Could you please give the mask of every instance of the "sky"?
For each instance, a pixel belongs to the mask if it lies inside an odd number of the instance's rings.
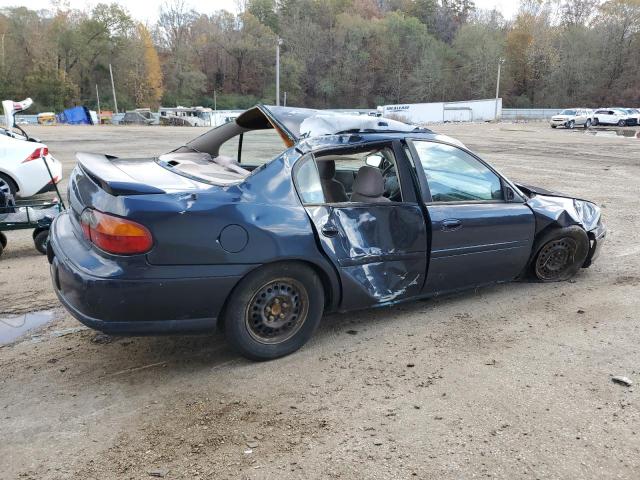
[[[165,0],[103,0],[103,3],[110,3],[114,1],[125,7],[135,18],[146,23],[153,23],[157,19],[159,10]],[[233,12],[237,11],[238,0],[184,0],[187,5],[202,13],[210,13],[217,10],[225,9]],[[475,0],[476,7],[487,9],[497,8],[506,18],[512,18],[516,12],[519,2],[512,0]],[[43,9],[50,8],[52,2],[48,0],[0,0],[0,8],[11,6],[26,6],[32,9]],[[60,0],[59,3],[66,4],[74,8],[85,9],[101,2],[94,0]]]

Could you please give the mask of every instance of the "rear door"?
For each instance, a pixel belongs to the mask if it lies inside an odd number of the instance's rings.
[[[424,216],[416,195],[415,188],[406,171],[400,178],[403,188],[403,201],[370,203],[358,202],[325,203],[314,156],[308,153],[296,163],[293,174],[301,199],[315,228],[320,246],[336,267],[340,277],[343,295],[340,308],[346,310],[388,303],[418,295],[425,280],[427,256],[427,234]],[[399,158],[396,145],[395,158]],[[404,172],[406,162],[400,167]]]
[[[430,258],[426,283],[422,292],[426,294],[439,294],[491,283],[511,280],[521,273],[527,263],[532,247],[535,229],[535,222],[533,213],[521,198],[513,197],[505,201],[505,191],[515,194],[513,190],[505,188],[502,178],[479,159],[464,149],[452,145],[436,142],[415,140],[410,142],[410,151],[415,161],[419,176],[426,185],[425,203],[429,218],[431,233]]]

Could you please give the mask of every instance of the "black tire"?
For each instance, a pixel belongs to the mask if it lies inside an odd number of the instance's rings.
[[[0,246],[4,248],[7,244],[7,239],[6,235],[2,232],[0,232]]]
[[[591,127],[592,123],[591,119],[587,119],[584,125],[584,128],[587,129]]]
[[[567,128],[570,129],[574,129],[575,125],[575,121],[572,120],[567,123]]]
[[[599,121],[597,117],[594,117],[592,124],[593,126],[597,126],[599,125]]]
[[[231,294],[223,316],[225,336],[230,344],[240,353],[247,358],[260,361],[278,358],[294,352],[303,346],[310,338],[319,324],[324,310],[324,290],[320,279],[311,268],[300,263],[278,263],[259,268],[242,279]]]
[[[619,127],[623,127],[626,126],[626,121],[624,120],[619,120],[617,124]]]
[[[0,173],[0,191],[6,194],[9,194],[15,197],[17,192],[17,187],[14,181],[8,176],[6,174]]]
[[[556,129],[558,127],[555,125],[551,125],[552,130],[553,129]]]
[[[34,244],[37,251],[46,256],[49,236],[49,230],[43,230],[38,232],[34,236]]]
[[[531,263],[531,272],[540,282],[553,282],[566,281],[574,276],[584,264],[589,251],[590,243],[587,235],[584,229],[578,225],[550,230],[535,242],[533,259]]]

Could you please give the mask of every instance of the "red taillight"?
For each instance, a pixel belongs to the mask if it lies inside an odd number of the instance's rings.
[[[80,221],[83,232],[86,238],[99,248],[107,252],[122,255],[142,254],[148,252],[151,248],[153,244],[152,236],[146,227],[135,222],[111,215],[100,212],[92,209],[85,209],[81,216]]]
[[[48,147],[39,147],[34,150],[22,163],[25,163],[30,161],[39,159],[47,155],[48,155],[49,151],[48,152]]]

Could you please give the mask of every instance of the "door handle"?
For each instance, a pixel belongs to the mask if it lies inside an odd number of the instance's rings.
[[[463,226],[461,220],[457,219],[447,219],[442,221],[442,230],[445,231],[454,231],[459,229]]]
[[[337,236],[339,232],[337,228],[333,225],[329,223],[326,224],[322,226],[321,232],[324,236],[329,237],[333,237]]]

